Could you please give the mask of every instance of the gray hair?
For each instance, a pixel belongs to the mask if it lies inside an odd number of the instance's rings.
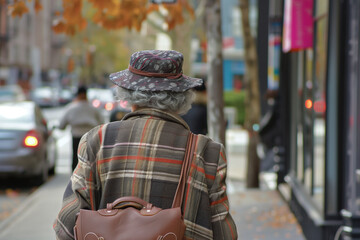
[[[175,113],[181,114],[185,114],[191,107],[191,105],[195,98],[195,94],[193,90],[189,90],[184,92],[158,91],[153,92],[149,91],[129,90],[121,87],[117,87],[115,93],[117,99],[120,100],[127,101],[127,106],[136,105],[142,107],[146,107],[158,109]]]

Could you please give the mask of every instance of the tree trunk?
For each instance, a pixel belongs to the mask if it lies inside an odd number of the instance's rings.
[[[187,17],[184,22],[180,25],[175,26],[175,28],[169,32],[169,35],[171,39],[172,43],[172,49],[180,52],[183,54],[184,58],[183,70],[184,74],[190,75],[191,71],[191,48],[188,46],[191,46],[192,29],[194,25],[194,21],[191,17],[190,14],[186,14]]]
[[[208,102],[207,106],[208,112],[208,127],[209,135],[212,139],[225,145],[225,123],[224,118],[223,81],[223,72],[222,43],[221,20],[221,11],[220,0],[207,0],[206,7],[206,21],[207,43],[207,63],[208,67],[207,86]]]
[[[239,0],[242,18],[242,22],[244,45],[244,51],[246,72],[245,73],[246,90],[245,113],[246,111],[245,120],[245,127],[249,133],[249,142],[247,156],[247,173],[246,178],[247,184],[247,188],[259,188],[259,170],[260,160],[256,152],[256,147],[259,141],[259,137],[257,132],[254,128],[255,124],[259,124],[260,118],[260,105],[258,71],[257,53],[255,40],[251,34],[251,29],[249,19],[249,0]]]

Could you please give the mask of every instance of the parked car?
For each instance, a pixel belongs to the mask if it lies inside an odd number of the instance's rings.
[[[33,89],[30,93],[30,99],[36,103],[41,107],[43,108],[48,107],[54,107],[59,105],[59,93],[57,89],[50,87],[44,86],[46,87],[41,87]]]
[[[101,109],[103,109],[110,112],[114,107],[115,102],[115,98],[113,92],[109,89],[93,88],[89,88],[87,92],[87,95],[88,99],[94,107]]]
[[[0,102],[13,101],[22,101],[26,99],[26,96],[24,92],[20,86],[16,85],[8,85],[4,86],[0,86]]]
[[[63,89],[60,91],[59,98],[59,104],[61,105],[65,105],[69,103],[73,100],[74,96],[74,95],[71,90],[67,89]]]
[[[56,140],[52,135],[52,131],[48,129],[47,123],[40,108],[33,101],[24,101],[20,102],[12,102],[0,103],[0,176],[25,177],[31,177],[36,180],[36,184],[40,184],[46,181],[49,174],[54,174],[57,160]]]
[[[127,113],[131,112],[131,110],[128,106],[127,108],[127,103],[125,101],[121,100],[121,101],[115,103],[115,107],[114,108],[111,112],[110,117],[110,122],[116,121],[120,121]]]
[[[111,111],[114,109],[116,102],[115,97],[111,89],[93,88],[89,88],[87,91],[87,96],[88,100],[94,107],[100,109],[106,121],[109,121]]]

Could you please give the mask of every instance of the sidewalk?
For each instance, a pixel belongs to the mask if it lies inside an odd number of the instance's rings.
[[[246,162],[243,151],[237,151],[242,148],[236,147],[239,141],[246,141],[244,133],[235,131],[230,133],[227,137],[232,143],[228,142],[228,160],[229,164],[228,181],[228,191],[231,213],[236,223],[239,237],[238,240],[284,240],[288,239],[297,240],[303,240],[305,239],[297,222],[290,210],[277,191],[270,188],[266,182],[266,177],[261,177],[262,186],[260,189],[245,189],[244,178]],[[16,211],[7,219],[0,223],[0,239],[19,240],[46,240],[55,239],[54,232],[52,226],[57,214],[61,207],[62,196],[66,185],[68,183],[70,175],[67,171],[61,170],[47,183],[41,187],[22,203]]]
[[[62,199],[66,184],[69,180],[70,174],[59,173],[55,175],[55,177],[42,186],[36,191],[30,195],[30,197],[25,200],[11,216],[2,222],[0,222],[0,239],[17,240],[46,240],[55,239],[55,235],[52,226],[55,219],[61,207]]]
[[[289,209],[288,205],[284,201],[276,190],[268,189],[263,183],[261,189],[239,189],[228,194],[231,212],[237,227],[238,237],[239,240],[285,240],[289,239],[294,240],[306,240],[296,219]],[[231,179],[227,181],[229,187],[233,184],[235,180]]]

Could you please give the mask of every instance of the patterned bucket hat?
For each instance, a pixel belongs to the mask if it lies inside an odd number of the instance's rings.
[[[179,52],[172,50],[144,50],[132,54],[128,69],[110,74],[109,79],[115,84],[123,88],[131,90],[150,91],[161,91],[184,92],[189,89],[202,85],[203,79],[194,78],[184,75],[182,71],[183,59],[183,55]]]

